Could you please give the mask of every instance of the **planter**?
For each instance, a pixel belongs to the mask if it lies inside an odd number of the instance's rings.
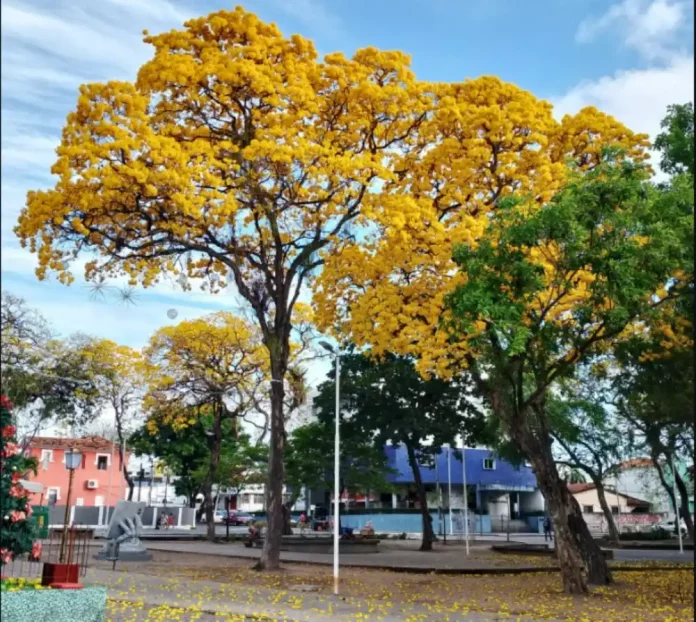
[[[79,579],[79,564],[44,563],[42,575],[42,585],[49,586],[54,583],[78,583]]]
[[[34,622],[103,622],[105,615],[107,588],[94,586],[78,590],[25,590],[14,592],[3,591],[0,608],[0,618],[9,622],[27,620]]]

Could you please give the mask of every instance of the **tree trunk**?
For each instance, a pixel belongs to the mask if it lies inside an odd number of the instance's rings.
[[[673,488],[666,480],[662,466],[659,461],[658,453],[654,450],[651,453],[651,458],[653,465],[655,468],[662,486],[669,498],[676,516],[677,501],[675,498]]]
[[[296,503],[298,497],[295,493],[292,498],[285,504],[283,506],[284,525],[283,526],[283,535],[293,535],[291,523],[292,516],[291,513],[292,506]]]
[[[674,475],[677,488],[678,489],[681,503],[680,516],[684,520],[687,530],[689,538],[694,539],[694,526],[689,507],[689,497],[687,488],[680,474],[675,470]],[[680,530],[680,524],[676,527]]]
[[[216,536],[216,528],[214,520],[214,514],[215,504],[212,503],[212,487],[217,481],[217,473],[219,468],[222,437],[222,404],[218,403],[214,407],[214,413],[213,432],[211,452],[211,461],[209,475],[209,480],[210,484],[207,493],[210,498],[209,508],[206,508],[206,514],[207,532],[206,536],[208,540],[214,541]]]
[[[269,461],[266,494],[267,529],[262,552],[257,568],[261,570],[277,570],[280,565],[280,549],[284,524],[283,501],[282,496],[284,477],[284,458],[285,436],[283,407],[285,366],[274,360],[274,354],[271,349],[271,424]]]
[[[606,499],[605,489],[602,481],[598,478],[592,478],[595,485],[601,509],[606,519],[609,533],[609,539],[614,542],[619,542],[619,532],[613,515]]]
[[[125,462],[124,445],[124,439],[122,421],[121,415],[117,407],[115,407],[116,413],[116,430],[119,443],[119,457],[121,470],[128,487],[128,501],[133,501],[134,484],[133,480],[128,472],[127,465]]]
[[[420,551],[432,551],[432,544],[436,539],[432,525],[432,519],[428,508],[426,492],[423,484],[414,448],[411,444],[406,445],[409,462],[414,476],[414,481],[419,502],[421,508],[423,536]]]
[[[212,484],[206,484],[204,491],[204,496],[205,514],[207,530],[207,538],[212,541],[215,537],[214,508],[214,504],[212,496]]]
[[[545,444],[524,424],[520,424],[515,436],[534,467],[540,488],[549,506],[554,526],[556,551],[562,575],[564,590],[571,594],[588,593],[587,583],[598,585],[605,585],[612,582],[611,573],[601,550],[590,533],[582,516],[580,506],[568,489],[566,482],[560,478],[552,455],[550,437]]]

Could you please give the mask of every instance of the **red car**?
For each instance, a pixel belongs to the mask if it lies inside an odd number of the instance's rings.
[[[233,510],[230,510],[226,519],[228,524],[232,526],[245,526],[254,520],[254,516],[250,514]]]

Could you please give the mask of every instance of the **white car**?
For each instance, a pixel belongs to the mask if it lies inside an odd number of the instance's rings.
[[[662,531],[667,532],[672,534],[676,533],[675,520],[663,520],[651,526],[653,531]],[[685,523],[682,518],[680,521],[680,529],[683,537],[687,535],[687,529]]]
[[[224,523],[224,521],[228,513],[226,510],[217,510],[214,515],[214,523]],[[205,513],[203,516],[203,520],[205,521]]]

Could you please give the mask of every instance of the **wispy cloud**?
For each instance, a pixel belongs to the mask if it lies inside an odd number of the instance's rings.
[[[623,44],[637,51],[648,60],[659,60],[668,58],[679,52],[680,35],[688,33],[688,18],[690,10],[689,3],[682,0],[624,0],[611,6],[601,15],[587,18],[581,22],[576,34],[576,40],[581,43],[590,43],[602,35],[609,34],[617,36]]]

